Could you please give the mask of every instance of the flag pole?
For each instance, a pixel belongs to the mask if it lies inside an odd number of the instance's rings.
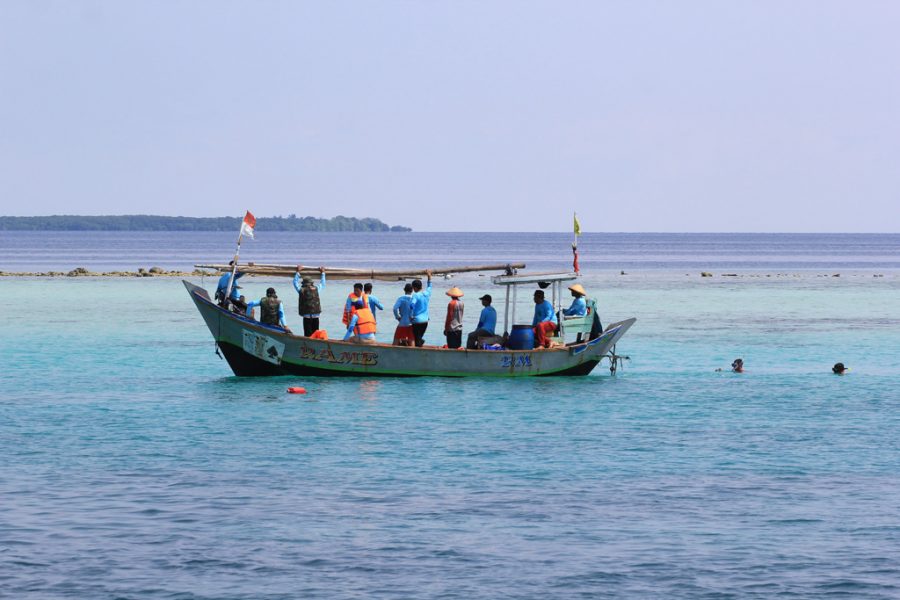
[[[256,218],[247,210],[241,222],[240,227],[235,254],[232,263],[232,273],[227,287],[225,300],[227,305],[236,279],[239,256],[242,239],[245,231],[252,239]]]
[[[578,237],[580,234],[580,224],[577,218],[577,212],[573,212],[573,241],[572,245],[573,257],[573,269],[576,275],[580,275],[580,268],[578,262],[578,256],[577,247]]]
[[[243,234],[243,225],[242,225],[237,242],[236,251],[232,263],[232,273],[227,288],[225,298],[226,306],[230,299],[231,292],[234,284],[238,263],[239,255]]]

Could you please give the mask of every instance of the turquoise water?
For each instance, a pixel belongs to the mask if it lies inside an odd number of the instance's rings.
[[[0,342],[7,366],[0,374],[0,598],[423,598],[728,597],[881,598],[900,596],[900,315],[896,309],[900,282],[897,271],[844,270],[839,278],[799,267],[782,277],[703,278],[674,269],[592,273],[584,285],[600,298],[604,319],[639,318],[618,349],[633,359],[613,378],[604,367],[589,377],[526,381],[419,379],[408,380],[242,379],[232,377],[178,279],[0,279],[11,305]],[[248,296],[276,284],[288,304],[288,322],[297,325],[296,300],[285,280],[249,280]],[[326,328],[336,332],[346,285],[334,284],[325,292]],[[473,299],[489,288],[483,277],[453,279]],[[748,373],[715,372],[742,356]],[[830,366],[840,359],[853,369],[844,378],[830,375]],[[381,300],[394,300],[392,285],[375,283]],[[285,394],[290,385],[305,385],[307,396]],[[438,288],[431,314],[443,307]]]

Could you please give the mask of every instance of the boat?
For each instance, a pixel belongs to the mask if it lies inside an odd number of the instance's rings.
[[[213,301],[206,289],[183,280],[184,285],[234,374],[238,376],[275,376],[286,375],[309,376],[401,377],[422,376],[465,377],[503,377],[586,376],[605,358],[610,361],[610,370],[614,373],[621,357],[615,353],[616,344],[637,319],[631,318],[601,328],[595,301],[590,300],[588,314],[574,319],[561,319],[558,336],[551,348],[525,349],[498,348],[477,350],[398,346],[387,344],[364,344],[332,339],[323,340],[300,336],[231,311]],[[556,311],[561,308],[563,284],[579,279],[576,273],[553,273],[521,274],[508,270],[491,278],[493,284],[505,287],[504,332],[508,335],[515,320],[517,289],[522,286],[551,287],[552,302]],[[566,342],[567,334],[576,336],[574,341]]]

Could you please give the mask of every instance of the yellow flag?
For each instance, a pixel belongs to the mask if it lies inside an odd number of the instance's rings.
[[[581,229],[579,221],[577,217],[577,213],[573,213],[574,223],[574,232],[575,236],[577,236],[581,235]]]

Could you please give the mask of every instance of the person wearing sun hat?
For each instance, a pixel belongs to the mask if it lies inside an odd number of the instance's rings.
[[[298,295],[298,313],[303,320],[304,336],[308,337],[318,330],[321,310],[320,292],[326,287],[326,275],[324,267],[319,266],[320,276],[320,282],[316,283],[310,278],[302,276],[302,265],[297,265],[295,274],[293,278],[293,286]]]
[[[453,287],[445,293],[452,299],[448,304],[447,315],[445,321],[444,331],[447,341],[447,347],[451,349],[456,349],[460,347],[462,343],[462,339],[464,304],[460,299],[464,295],[461,289],[457,287]]]
[[[587,313],[587,309],[585,297],[587,296],[587,292],[581,284],[577,283],[568,287],[574,299],[569,308],[563,310],[563,316],[576,317],[585,316]]]

